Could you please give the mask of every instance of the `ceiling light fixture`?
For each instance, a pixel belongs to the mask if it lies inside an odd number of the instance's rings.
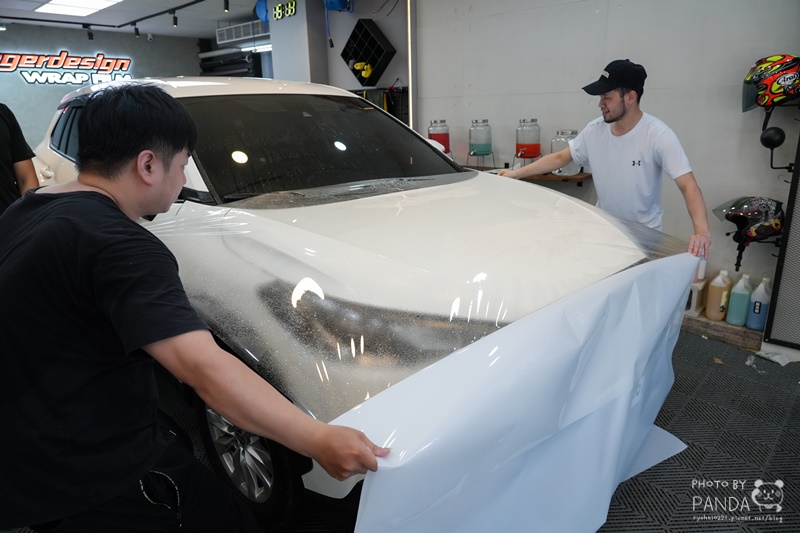
[[[6,31],[6,26],[5,22],[0,22],[0,31]]]
[[[52,0],[35,9],[36,12],[54,14],[84,17],[123,1],[121,0]]]
[[[140,31],[136,24],[137,23],[133,23],[135,37],[138,38],[140,37]]]
[[[178,20],[177,15],[175,10],[171,10],[173,11],[169,11],[169,14],[173,15],[173,26],[175,29],[178,25]]]
[[[246,52],[260,53],[265,52],[271,52],[273,48],[271,43],[269,44],[263,44],[252,46],[245,46],[240,48],[241,51]]]
[[[75,17],[84,17],[90,14],[117,4],[126,0],[53,0],[41,6],[34,11],[41,13],[69,15]],[[135,23],[160,17],[168,13],[173,14],[173,26],[177,27],[177,21],[176,10],[185,8],[207,1],[205,0],[191,0],[174,8],[166,9],[117,24],[107,24],[97,23],[92,26],[118,30],[135,24]],[[0,18],[0,31],[2,31],[3,18],[15,21],[26,21],[52,23],[67,25],[84,26],[83,22],[72,20],[58,20],[24,17],[6,17]],[[41,4],[43,0],[38,0],[37,4]]]
[[[229,12],[229,0],[224,0],[224,12],[227,13]]]
[[[88,40],[92,41],[93,39],[93,33],[91,30],[91,25],[85,24],[83,24],[83,28],[87,30],[87,34]]]

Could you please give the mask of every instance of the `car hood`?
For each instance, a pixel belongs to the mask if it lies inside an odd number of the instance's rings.
[[[483,173],[473,173],[460,181],[371,195],[344,190],[331,202],[294,207],[292,202],[280,203],[269,195],[217,208],[188,203],[146,225],[175,252],[189,297],[217,336],[231,349],[310,414],[328,421],[439,359],[563,297],[647,259],[653,241],[663,237],[661,233],[627,229],[592,206],[544,188]],[[659,246],[662,253],[677,253],[681,248]]]

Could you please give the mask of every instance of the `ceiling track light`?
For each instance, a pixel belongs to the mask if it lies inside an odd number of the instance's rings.
[[[88,40],[92,41],[93,39],[93,33],[91,30],[91,25],[85,24],[84,23],[83,28],[87,30],[87,34]]]
[[[227,13],[229,12],[229,0],[224,0],[224,12]]]
[[[171,10],[173,11],[169,11],[169,14],[173,15],[173,26],[175,29],[178,25],[178,20],[177,15],[175,10]]]
[[[135,22],[134,25],[133,23],[135,37],[138,38],[140,37],[140,31]]]

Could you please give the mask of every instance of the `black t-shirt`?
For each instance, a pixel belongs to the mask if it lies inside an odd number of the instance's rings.
[[[13,202],[21,196],[19,190],[14,169],[14,163],[33,158],[34,154],[24,137],[20,127],[14,115],[7,106],[0,104],[0,215]]]
[[[157,422],[157,390],[153,371],[154,361],[140,347],[154,342],[206,327],[189,303],[179,278],[176,259],[160,240],[123,214],[111,199],[94,191],[54,194],[30,192],[0,216],[0,418],[3,428],[0,444],[0,529],[44,522],[87,509],[114,496],[151,468],[164,450]]]

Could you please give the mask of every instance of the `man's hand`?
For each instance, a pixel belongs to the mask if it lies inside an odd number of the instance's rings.
[[[502,169],[496,174],[500,176],[505,176],[516,179],[514,173],[515,172],[511,169]]]
[[[377,457],[385,457],[391,450],[378,446],[370,441],[363,432],[348,427],[323,424],[319,428],[314,437],[314,445],[311,457],[315,460],[333,477],[338,480],[344,480],[351,476],[377,470]]]
[[[676,178],[674,181],[683,195],[693,226],[695,234],[690,237],[688,251],[695,256],[707,258],[711,242],[707,213],[705,202],[701,191],[692,172],[691,171]]]
[[[690,236],[688,251],[693,255],[699,257],[707,258],[711,243],[711,237],[709,232],[703,232]]]
[[[273,440],[299,453],[315,460],[334,478],[342,480],[354,475],[377,470],[377,457],[383,457],[391,451],[373,444],[361,431],[347,427],[331,425],[313,418],[290,402],[285,397],[237,358],[219,348],[207,330],[196,330],[142,347],[179,380],[191,386],[203,401],[235,425],[247,431]]]

